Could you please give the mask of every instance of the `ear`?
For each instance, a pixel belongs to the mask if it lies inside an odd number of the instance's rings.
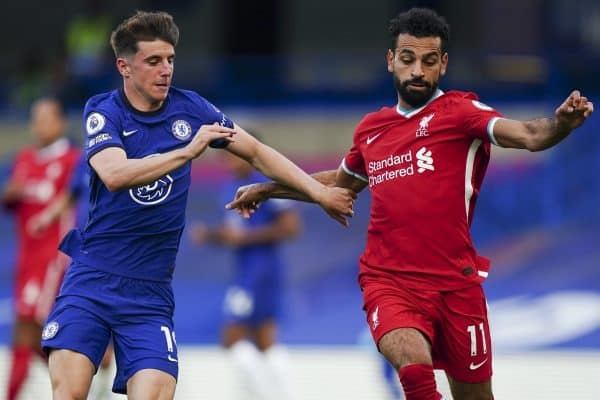
[[[120,57],[116,59],[116,65],[117,69],[122,76],[126,78],[130,76],[130,69],[129,62],[124,58]]]
[[[442,76],[445,75],[448,63],[448,52],[444,53],[441,59],[441,74]]]
[[[390,49],[389,48],[386,55],[386,59],[388,72],[392,73],[394,71],[393,67],[394,61],[394,52]]]

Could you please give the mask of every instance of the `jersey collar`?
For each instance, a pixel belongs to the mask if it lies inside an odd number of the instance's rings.
[[[118,89],[119,96],[124,105],[133,113],[142,116],[155,116],[161,114],[165,109],[169,100],[170,96],[170,89],[168,94],[160,108],[156,110],[152,111],[141,111],[135,108],[129,101],[126,96],[123,88],[122,87]]]
[[[418,113],[426,107],[434,100],[439,97],[443,95],[444,93],[439,87],[436,91],[426,104],[416,109],[406,109],[400,106],[398,102],[396,109],[397,113],[407,118],[409,118]]]

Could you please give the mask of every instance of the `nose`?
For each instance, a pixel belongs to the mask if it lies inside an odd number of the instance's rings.
[[[422,77],[425,75],[424,74],[421,61],[418,60],[414,62],[413,67],[411,71],[411,75],[413,78],[418,77]]]
[[[161,68],[160,72],[162,76],[167,75],[171,75],[173,72],[173,63],[168,60],[166,60],[161,63]]]

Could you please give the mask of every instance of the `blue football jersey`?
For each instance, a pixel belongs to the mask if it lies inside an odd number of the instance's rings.
[[[185,212],[190,179],[191,161],[149,184],[127,190],[110,192],[94,170],[90,167],[90,193],[89,216],[85,229],[72,232],[64,239],[61,249],[75,260],[100,270],[128,277],[167,282],[171,280],[178,248],[185,221]],[[108,147],[121,147],[129,158],[139,159],[154,156],[186,146],[202,125],[216,123],[232,128],[234,123],[212,104],[194,92],[172,87],[161,109],[151,112],[141,112],[132,107],[121,89],[91,97],[86,104],[84,111],[85,150],[88,161],[94,154]],[[227,142],[223,140],[211,143],[211,147],[225,147]]]

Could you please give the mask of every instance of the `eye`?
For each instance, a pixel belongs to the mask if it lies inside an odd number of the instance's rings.
[[[428,66],[432,66],[436,65],[438,61],[438,57],[434,56],[430,57],[428,57],[423,60],[423,63]]]
[[[407,64],[409,64],[413,62],[414,62],[414,58],[409,56],[403,56],[399,59],[402,63]]]

